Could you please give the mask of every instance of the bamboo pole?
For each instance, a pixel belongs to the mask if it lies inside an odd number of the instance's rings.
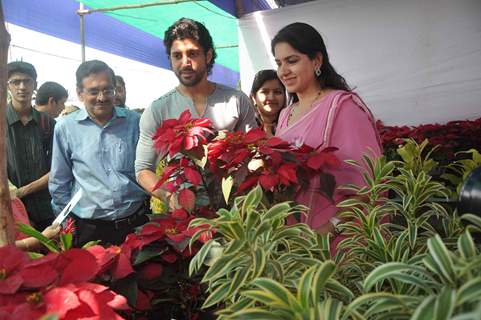
[[[105,8],[90,9],[84,10],[79,10],[78,9],[77,14],[81,15],[90,14],[96,12],[107,12],[119,10],[143,8],[153,6],[176,4],[195,1],[196,0],[175,0],[173,1],[164,1],[149,3],[130,5],[125,5],[113,7]]]
[[[8,49],[10,41],[10,36],[6,29],[1,0],[0,1],[0,154],[3,156],[0,156],[0,247],[15,243],[14,242],[14,233],[13,220],[10,202],[10,195],[8,187],[6,151],[6,124],[7,88],[7,70],[6,65],[7,63]]]

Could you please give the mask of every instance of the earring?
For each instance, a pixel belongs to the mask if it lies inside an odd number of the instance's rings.
[[[319,66],[315,69],[315,73],[316,77],[320,77],[320,76],[322,73],[321,69],[321,65]]]

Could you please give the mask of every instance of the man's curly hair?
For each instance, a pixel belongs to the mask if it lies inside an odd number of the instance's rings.
[[[203,24],[194,20],[186,18],[181,18],[172,25],[165,31],[164,38],[164,45],[166,49],[166,52],[170,60],[170,54],[172,45],[175,40],[193,39],[199,43],[203,49],[206,55],[210,48],[212,51],[212,60],[208,63],[207,68],[208,73],[210,74],[214,64],[217,56],[216,52],[214,47],[212,38],[209,32]]]

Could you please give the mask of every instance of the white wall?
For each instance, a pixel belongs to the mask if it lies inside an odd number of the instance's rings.
[[[11,24],[7,24],[7,29],[11,36],[11,40],[8,61],[22,60],[31,63],[35,66],[38,76],[38,86],[47,81],[55,81],[64,86],[69,92],[68,102],[83,107],[78,101],[75,89],[76,85],[75,72],[81,62],[80,55],[80,45],[53,37]],[[127,99],[126,103],[129,108],[145,108],[153,101],[177,85],[178,81],[173,72],[87,47],[86,56],[87,60],[97,59],[106,62],[115,72],[123,77],[126,83],[127,93]]]
[[[270,53],[270,41],[278,30],[289,23],[304,22],[311,24],[321,33],[326,43],[332,64],[361,95],[377,117],[388,124],[405,124],[414,125],[422,123],[446,122],[452,120],[477,118],[481,116],[481,0],[473,0],[321,0],[294,6],[256,13],[245,16],[239,20],[239,41],[242,90],[249,93],[254,73],[260,69],[276,68]]]

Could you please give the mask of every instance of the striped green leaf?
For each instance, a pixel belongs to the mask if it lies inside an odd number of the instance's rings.
[[[211,239],[202,246],[202,247],[197,253],[191,261],[189,267],[189,276],[191,276],[198,270],[199,270],[206,258],[214,242],[214,239]]]
[[[282,319],[276,314],[271,311],[261,310],[263,309],[257,308],[247,308],[231,315],[228,319],[250,320],[277,320]]]
[[[225,275],[235,267],[237,267],[242,264],[247,264],[247,256],[239,256],[235,257],[228,255],[230,256],[224,256],[220,258],[211,266],[203,277],[202,282],[210,282],[215,280]]]
[[[469,231],[465,231],[458,239],[458,247],[459,251],[464,259],[469,259],[477,255],[477,251],[472,237]]]
[[[336,280],[331,278],[328,281],[325,285],[326,290],[339,296],[344,298],[345,301],[351,301],[354,299],[354,295],[352,291],[348,288]]]
[[[429,253],[432,258],[439,268],[440,271],[446,280],[447,279],[451,284],[455,284],[455,278],[454,265],[449,252],[444,244],[441,239],[439,235],[438,235],[428,240],[428,245]]]
[[[303,310],[299,304],[293,294],[287,290],[287,289],[277,282],[273,280],[266,278],[259,278],[253,281],[253,285],[257,286],[261,290],[268,293],[272,296],[275,303],[281,305],[286,305],[291,307],[295,310]]]
[[[262,199],[263,194],[262,191],[261,187],[258,185],[250,191],[245,198],[244,202],[242,206],[242,212],[245,214],[252,209],[257,207]]]
[[[433,319],[440,320],[446,320],[450,319],[455,307],[456,297],[456,293],[454,289],[448,288],[444,288],[440,294],[436,298],[434,306],[434,315]]]
[[[477,277],[477,278],[472,279],[464,284],[458,289],[457,296],[457,300],[458,304],[471,303],[469,302],[481,301],[481,277]]]
[[[226,293],[226,298],[228,298],[237,293],[245,284],[247,278],[249,274],[249,268],[250,267],[246,266],[237,270],[232,278],[229,290],[227,294]]]
[[[327,320],[336,320],[340,319],[340,317],[342,309],[343,304],[339,301],[331,298],[327,298],[322,304],[321,307],[322,313],[322,319]]]
[[[286,202],[282,202],[284,203],[280,203],[276,204],[269,209],[264,215],[264,219],[280,219],[286,217],[289,213],[290,205]]]
[[[374,286],[379,282],[396,275],[408,272],[415,272],[425,274],[424,270],[420,267],[409,265],[405,263],[397,262],[391,262],[382,265],[373,270],[366,278],[363,285],[365,292],[369,292],[372,288]]]
[[[250,267],[251,269],[252,267],[252,278],[254,279],[260,277],[264,272],[266,264],[267,258],[266,253],[263,248],[260,247],[251,254],[252,260],[251,259],[252,263]]]
[[[223,253],[225,255],[236,255],[244,246],[246,242],[247,241],[240,239],[242,240],[232,240],[229,244],[225,249]]]
[[[298,285],[297,290],[297,299],[303,308],[306,309],[317,303],[318,296],[312,292],[316,287],[312,284],[316,271],[316,266],[313,266],[303,273]],[[311,295],[312,293],[313,298],[311,301]]]
[[[316,271],[314,277],[312,296],[313,302],[318,302],[320,298],[321,292],[324,288],[326,284],[334,273],[336,269],[336,267],[333,261],[329,260],[323,263],[319,266],[313,267]]]
[[[230,282],[225,282],[214,290],[207,298],[202,306],[203,309],[206,308],[210,307],[224,300],[228,293],[230,288]]]

